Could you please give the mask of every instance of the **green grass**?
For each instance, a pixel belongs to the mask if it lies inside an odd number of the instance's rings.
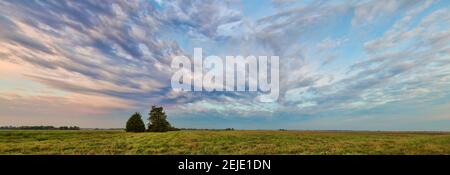
[[[121,131],[0,131],[0,154],[450,154],[450,133],[375,132],[331,132],[309,131],[178,131],[163,133],[128,133]]]

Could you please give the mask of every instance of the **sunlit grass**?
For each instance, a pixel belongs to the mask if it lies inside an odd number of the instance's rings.
[[[450,154],[450,133],[418,133],[396,132],[330,132],[308,131],[178,131],[162,133],[128,133],[121,131],[85,131],[0,131],[0,154]]]

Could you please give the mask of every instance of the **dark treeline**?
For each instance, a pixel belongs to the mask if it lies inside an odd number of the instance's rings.
[[[0,129],[5,130],[80,130],[80,127],[76,126],[63,126],[59,127],[49,126],[0,126]]]
[[[180,130],[198,130],[213,131],[233,131],[236,129],[232,128],[218,129],[208,129],[204,128],[206,129],[200,128],[177,128]]]

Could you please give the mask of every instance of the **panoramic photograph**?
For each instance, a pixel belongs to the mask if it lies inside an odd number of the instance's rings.
[[[240,155],[450,155],[450,1],[444,0],[212,0],[0,0],[0,155]],[[249,158],[235,161],[250,169],[270,170],[277,166],[277,157],[258,159]],[[193,162],[184,157],[170,166],[179,170],[200,169],[209,172],[217,166],[216,162]],[[233,170],[234,161],[223,160],[222,169]]]

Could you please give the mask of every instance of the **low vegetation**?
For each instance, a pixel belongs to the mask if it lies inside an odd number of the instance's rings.
[[[151,132],[133,133],[121,131],[99,131],[91,130],[69,131],[51,130],[47,131],[37,130],[5,130],[0,132],[0,154],[446,154],[450,154],[450,133],[410,132],[334,132],[304,131],[248,131],[230,130],[226,131],[186,130],[171,132]]]

